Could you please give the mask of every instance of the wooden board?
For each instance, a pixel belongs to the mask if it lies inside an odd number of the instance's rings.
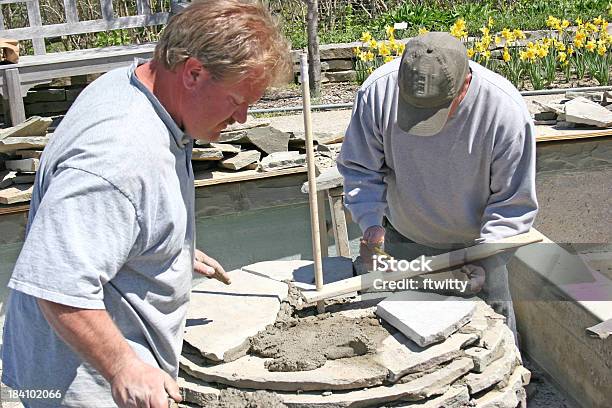
[[[557,129],[553,126],[538,125],[536,128],[536,141],[541,142],[561,140],[566,140],[599,137],[608,136],[612,136],[612,129]]]
[[[511,249],[542,241],[545,237],[535,229],[531,229],[529,232],[489,243],[477,245],[431,257],[425,257],[431,260],[429,266],[433,272],[466,264],[470,262],[487,258],[504,252]],[[372,287],[377,280],[390,281],[396,281],[422,275],[423,271],[410,271],[383,272],[377,271],[324,285],[321,290],[301,290],[302,296],[308,304]]]
[[[218,170],[208,171],[196,174],[194,183],[195,187],[201,187],[224,183],[247,181],[271,177],[278,176],[305,173],[307,168],[304,165],[299,167],[263,172],[259,172],[255,170],[247,170],[235,172]]]

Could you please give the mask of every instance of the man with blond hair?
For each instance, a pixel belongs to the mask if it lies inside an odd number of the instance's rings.
[[[168,399],[181,400],[176,380],[193,271],[230,283],[226,273],[216,261],[195,249],[194,189],[191,156],[192,138],[213,141],[229,123],[246,121],[247,107],[260,98],[268,85],[290,68],[288,47],[272,18],[260,2],[240,0],[204,0],[193,4],[172,18],[163,32],[152,61],[136,60],[132,66],[107,73],[84,90],[55,132],[42,157],[32,199],[26,239],[9,284],[11,290],[3,338],[3,382],[14,389],[26,407],[168,407]]]

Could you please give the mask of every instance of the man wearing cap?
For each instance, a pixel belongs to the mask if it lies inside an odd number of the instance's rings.
[[[386,252],[397,258],[412,259],[424,254],[429,256],[526,232],[530,229],[538,209],[535,191],[535,140],[533,123],[521,95],[509,81],[467,58],[466,50],[461,42],[447,33],[432,32],[408,40],[402,57],[380,67],[366,80],[356,96],[352,116],[338,160],[338,169],[344,177],[345,204],[364,233],[360,253],[368,265],[372,247],[383,244]],[[463,268],[470,279],[472,293],[480,292],[496,310],[506,316],[508,325],[515,331],[515,325],[505,264],[509,258],[497,256]]]

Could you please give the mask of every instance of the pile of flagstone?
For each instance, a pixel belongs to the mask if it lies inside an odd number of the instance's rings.
[[[478,298],[466,299],[422,292],[364,293],[330,301],[324,314],[317,315],[313,306],[303,304],[297,288],[314,289],[313,268],[311,261],[272,261],[256,263],[231,272],[232,285],[226,286],[214,280],[207,280],[194,287],[187,319],[179,382],[184,396],[184,406],[203,407],[373,407],[385,406],[426,407],[526,407],[525,385],[530,382],[530,372],[524,368],[511,331],[504,323],[504,319]],[[325,284],[353,276],[353,267],[350,258],[324,258],[323,267]]]
[[[248,170],[253,171],[266,172],[296,167],[306,167],[305,140],[303,134],[296,132],[283,132],[271,127],[269,121],[251,118],[244,124],[235,124],[228,127],[221,135],[219,142],[207,144],[200,141],[195,141],[192,156],[195,178],[207,178],[211,171],[236,172]],[[53,119],[34,116],[19,125],[5,129],[0,129],[0,204],[12,204],[30,201],[33,184],[43,150],[53,133],[47,133]],[[320,133],[314,135],[316,166],[321,169],[333,166],[341,146],[342,135]]]
[[[612,128],[612,92],[608,91],[601,92],[591,91],[566,91],[565,98],[561,98],[557,103],[544,103],[534,100],[535,109],[532,113],[536,125],[548,125],[560,128],[590,127],[601,128]]]

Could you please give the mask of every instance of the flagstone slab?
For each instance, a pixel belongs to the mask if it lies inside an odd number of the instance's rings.
[[[384,340],[374,359],[378,363],[383,366],[388,370],[388,380],[394,383],[401,379],[405,375],[424,371],[457,358],[463,355],[463,348],[478,341],[478,336],[474,334],[455,333],[443,342],[424,348],[419,346],[409,339],[405,337],[402,333],[395,333]]]
[[[249,346],[249,337],[253,336],[270,324],[275,322],[282,301],[286,299],[288,294],[288,284],[238,270],[228,272],[232,283],[228,286],[214,279],[204,281],[193,288],[187,316],[184,341],[199,351],[206,359],[217,362],[234,360],[246,354]]]
[[[183,354],[180,359],[180,368],[190,375],[210,383],[218,383],[240,388],[261,389],[279,391],[294,391],[337,390],[358,389],[380,385],[384,382],[387,374],[384,368],[374,363],[369,355],[327,361],[323,366],[313,370],[305,371],[268,371],[265,367],[265,362],[271,359],[248,355],[231,362],[215,365],[208,364],[198,356]]]
[[[14,180],[14,179],[17,175],[17,171],[5,170],[0,170],[0,189],[6,188],[7,187],[13,184]]]
[[[41,149],[45,147],[49,140],[49,136],[39,136],[35,137],[8,137],[0,140],[0,153],[19,150],[24,149]]]
[[[192,160],[201,161],[215,161],[222,160],[224,157],[223,152],[219,149],[214,148],[210,147],[211,148],[192,148]]]
[[[473,395],[489,388],[499,383],[503,386],[507,383],[508,379],[516,367],[520,364],[518,360],[511,330],[506,326],[501,326],[505,329],[503,347],[504,352],[502,356],[490,364],[480,373],[471,373],[466,376],[465,382],[471,395]]]
[[[522,381],[528,375],[529,371],[523,366],[517,367],[509,378],[507,386],[499,390],[493,390],[480,397],[473,400],[476,408],[514,408],[519,406],[523,408],[527,407],[524,388],[523,385],[527,385]]]
[[[246,151],[242,151],[234,156],[220,161],[219,166],[233,170],[238,170],[242,169],[250,164],[257,162],[261,156],[261,152],[254,150],[248,150]]]
[[[376,314],[395,327],[406,336],[422,347],[442,341],[467,323],[471,318],[475,310],[476,302],[472,300],[468,300],[457,297],[410,291],[403,291],[395,294],[386,299],[378,305]]]
[[[13,179],[13,183],[16,184],[23,184],[34,183],[36,175],[36,173],[18,173]]]
[[[0,130],[0,139],[4,139],[8,137],[18,137],[41,136],[45,136],[47,130],[53,120],[52,118],[45,118],[38,116],[32,116],[25,121],[15,126]]]
[[[283,151],[279,152],[275,152],[263,158],[260,163],[260,167],[262,171],[270,171],[302,166],[306,164],[306,154],[300,154],[299,151]]]
[[[315,283],[314,272],[314,262],[310,260],[289,260],[285,261],[264,261],[242,267],[241,269],[245,271],[280,281],[289,280],[296,282],[306,283],[311,284]],[[351,259],[346,257],[323,257],[322,262],[323,278],[324,284],[330,283],[349,278],[353,276],[353,268]]]
[[[565,121],[572,123],[578,123],[597,126],[603,128],[612,127],[612,112],[601,106],[583,97],[580,97],[573,99],[565,104]]]
[[[225,143],[210,143],[210,147],[214,148],[223,152],[224,153],[238,153],[242,150],[240,145]]]
[[[256,127],[248,130],[246,135],[250,142],[267,154],[271,154],[277,152],[288,152],[288,145],[290,134],[269,126],[267,127]]]
[[[372,387],[357,391],[339,392],[323,395],[319,393],[280,394],[285,404],[292,408],[339,407],[362,407],[379,406],[383,404],[398,401],[418,401],[446,393],[453,382],[467,373],[474,366],[470,358],[461,358],[436,371],[406,383],[387,386]]]
[[[467,388],[464,386],[452,386],[442,395],[423,402],[414,402],[407,405],[397,405],[396,408],[464,408],[468,405],[470,397]]]
[[[12,204],[22,202],[26,202],[30,200],[32,196],[33,190],[33,184],[19,184],[0,190],[0,204]]]
[[[220,394],[220,390],[202,381],[188,376],[183,373],[179,373],[179,376],[177,380],[178,385],[182,391],[183,401],[205,407],[217,402]]]
[[[33,172],[37,171],[39,167],[40,161],[39,159],[31,158],[27,158],[29,159],[9,160],[5,161],[5,165],[8,170],[20,171],[27,172]]]
[[[23,159],[32,158],[40,159],[42,154],[42,150],[20,150],[15,153]]]

